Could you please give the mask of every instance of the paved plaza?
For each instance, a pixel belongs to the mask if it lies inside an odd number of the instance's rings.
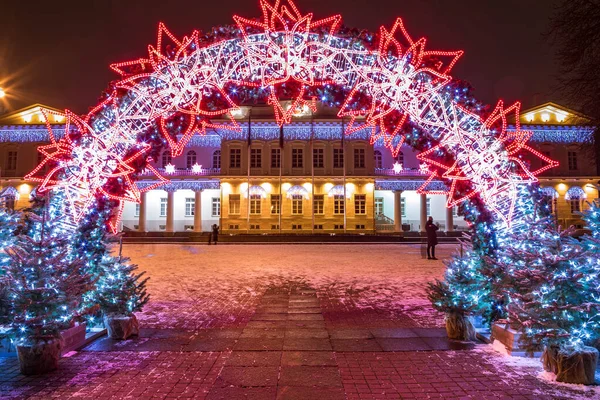
[[[142,331],[140,337],[122,342],[100,339],[78,352],[69,353],[61,362],[59,370],[45,376],[26,377],[19,374],[16,358],[0,358],[0,398],[117,399],[125,398],[276,399],[531,399],[600,398],[595,388],[561,385],[545,380],[538,362],[510,358],[498,354],[488,345],[448,341],[443,326],[443,315],[434,311],[426,298],[426,282],[443,277],[443,262],[423,259],[423,249],[417,245],[241,245],[195,246],[163,245],[125,245],[123,252],[148,273],[151,301],[139,316]],[[438,245],[438,259],[446,258],[456,249],[456,245]]]

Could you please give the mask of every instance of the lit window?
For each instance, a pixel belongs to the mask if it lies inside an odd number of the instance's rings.
[[[581,200],[578,198],[571,198],[573,199],[569,200],[571,213],[574,214],[580,212],[581,212]]]
[[[219,150],[217,150],[213,153],[212,166],[215,169],[220,169],[221,167],[221,151]]]
[[[279,214],[280,212],[280,196],[278,195],[271,195],[271,214]]]
[[[406,216],[406,198],[402,197],[401,200],[401,215],[404,219]]]
[[[404,156],[403,152],[399,152],[396,157],[395,161],[399,164],[405,165],[404,164]]]
[[[375,168],[379,169],[383,168],[383,157],[381,151],[377,150],[375,150],[374,153],[374,160]]]
[[[253,194],[251,195],[250,196],[250,214],[252,214],[256,215],[261,214],[261,202],[262,198],[260,194]]]
[[[431,216],[431,200],[432,199],[428,198],[426,200],[426,212],[427,216]]]
[[[261,149],[257,148],[251,148],[250,151],[250,167],[253,168],[261,168],[262,166],[262,154]]]
[[[9,151],[7,155],[6,166],[5,170],[12,170],[10,171],[16,170],[17,164],[17,152],[15,151]]]
[[[164,151],[162,155],[162,168],[166,168],[167,166],[172,164],[172,159],[171,155],[169,151]]]
[[[241,168],[241,149],[237,148],[239,149],[230,149],[230,168]]]
[[[185,216],[188,217],[193,217],[194,215],[195,202],[195,198],[186,198],[185,201]]]
[[[140,215],[140,204],[137,204],[136,202],[135,207],[135,212],[134,216],[137,217],[141,216]]]
[[[365,168],[365,149],[354,149],[354,167],[357,168]]]
[[[166,217],[167,213],[167,198],[161,198],[160,201],[160,217]]]
[[[240,209],[241,203],[239,194],[232,194],[230,195],[229,196],[229,214],[240,214]]]
[[[196,152],[192,150],[187,153],[186,159],[186,163],[187,169],[192,169],[192,167],[196,164],[197,160],[197,156]]]
[[[358,215],[362,215],[366,214],[366,195],[364,194],[358,194],[354,196],[355,198],[355,214]]]
[[[320,148],[318,149],[313,149],[313,167],[316,168],[324,168],[324,149]]]
[[[315,195],[313,201],[313,208],[314,214],[318,214],[319,215],[324,214],[324,195]]]
[[[345,200],[343,195],[334,195],[334,214],[344,214],[344,210]]]
[[[301,195],[292,195],[292,214],[295,215],[299,215],[303,214],[303,196]]]
[[[572,151],[569,151],[568,154],[568,169],[572,171],[577,170],[578,168],[578,164],[577,153]]]
[[[281,156],[281,149],[279,148],[272,148],[271,151],[271,168],[280,168]]]
[[[219,217],[221,212],[221,203],[220,198],[212,198],[211,206],[212,214],[211,212],[212,217]]]
[[[292,151],[292,168],[303,168],[303,149],[299,148],[293,148]]]
[[[384,199],[380,197],[379,198],[375,198],[375,214],[376,216],[385,214],[384,213]]]
[[[336,168],[343,168],[344,166],[344,158],[343,149],[333,149],[333,167]]]

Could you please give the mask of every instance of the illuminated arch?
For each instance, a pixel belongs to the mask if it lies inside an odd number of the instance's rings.
[[[149,47],[148,57],[112,65],[122,79],[113,85],[104,100],[84,117],[65,111],[66,136],[58,141],[49,126],[51,143],[40,148],[44,160],[27,178],[40,182],[40,191],[57,190],[65,194],[68,212],[77,223],[97,197],[106,197],[120,204],[117,220],[125,200],[139,202],[141,189],[135,182],[136,173],[149,168],[148,162],[165,141],[173,156],[181,155],[192,135],[205,133],[207,128],[241,130],[234,117],[244,113],[238,106],[258,101],[272,105],[278,125],[288,124],[295,116],[317,110],[317,101],[339,109],[339,117],[346,118],[346,133],[350,135],[360,130],[371,129],[371,144],[380,139],[395,157],[403,144],[407,143],[420,151],[418,159],[430,168],[431,176],[418,192],[448,194],[448,208],[464,201],[480,199],[477,207],[483,207],[497,227],[508,227],[512,222],[518,194],[525,185],[537,182],[536,175],[558,164],[526,145],[532,133],[521,130],[519,124],[519,103],[506,107],[501,100],[490,114],[468,95],[468,90],[453,80],[449,74],[462,51],[428,51],[425,38],[415,40],[407,33],[401,18],[389,29],[382,27],[378,33],[357,32],[341,27],[340,15],[316,21],[311,14],[302,14],[291,0],[260,0],[262,19],[233,18],[237,25],[217,28],[206,34],[196,32],[179,40],[160,23],[157,45]],[[525,153],[542,159],[541,168],[531,171],[521,158]],[[516,123],[514,131],[507,132],[507,120],[512,115]],[[448,190],[428,190],[439,187],[439,180],[446,182]],[[44,110],[45,121],[56,112]],[[46,165],[50,171],[40,176]]]

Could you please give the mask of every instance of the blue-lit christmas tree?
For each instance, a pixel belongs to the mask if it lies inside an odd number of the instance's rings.
[[[0,208],[0,325],[5,325],[8,321],[9,304],[8,289],[8,279],[5,275],[10,259],[6,251],[12,247],[16,240],[16,235],[17,225],[19,218],[19,213],[4,208]]]
[[[22,373],[28,374],[39,373],[57,368],[60,331],[70,327],[87,313],[91,311],[90,307],[83,307],[82,296],[92,289],[94,284],[91,276],[85,272],[83,257],[74,257],[70,250],[70,235],[62,223],[62,201],[49,201],[41,211],[41,216],[34,213],[27,213],[27,232],[19,235],[13,247],[7,250],[10,261],[6,269],[10,302],[9,307],[10,323],[19,354]]]

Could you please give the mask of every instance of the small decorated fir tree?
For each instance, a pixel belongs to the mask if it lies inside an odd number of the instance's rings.
[[[5,271],[10,259],[6,253],[6,250],[12,247],[16,240],[16,232],[19,219],[20,213],[6,209],[0,208],[0,276],[4,275]]]
[[[71,255],[68,235],[61,227],[59,215],[56,208],[50,207],[41,217],[31,212],[28,216],[29,233],[19,235],[14,246],[7,250],[10,261],[6,270],[10,297],[9,305],[11,324],[18,343],[30,344],[58,337],[60,330],[70,327],[75,321],[91,310],[82,306],[82,296],[93,287],[94,282],[84,270],[84,260]]]

